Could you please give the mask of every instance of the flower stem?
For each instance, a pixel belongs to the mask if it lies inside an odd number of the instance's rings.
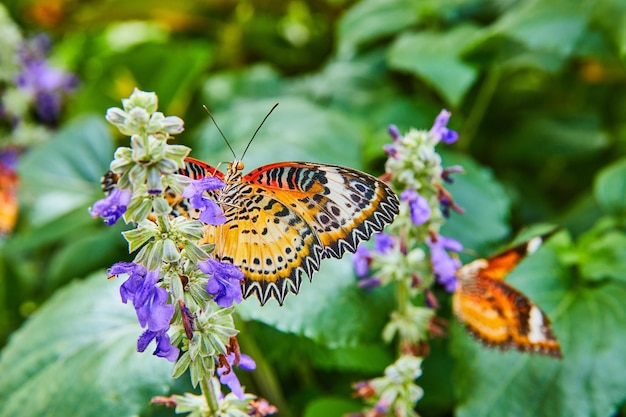
[[[219,407],[216,395],[215,396],[215,391],[212,387],[211,381],[207,378],[200,379],[201,390],[206,400],[209,411],[209,415],[215,415]]]

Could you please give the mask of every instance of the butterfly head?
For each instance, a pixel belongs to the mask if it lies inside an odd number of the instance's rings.
[[[240,160],[236,159],[228,164],[228,168],[226,176],[226,183],[236,181],[242,176],[242,172],[244,168],[244,163]]]

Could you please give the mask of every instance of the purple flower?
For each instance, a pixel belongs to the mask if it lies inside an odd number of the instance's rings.
[[[381,254],[384,254],[390,251],[393,247],[395,242],[393,237],[385,233],[378,233],[374,235],[374,246],[376,251]]]
[[[205,191],[213,191],[218,190],[224,187],[225,183],[218,178],[209,176],[193,181],[184,189],[182,196],[189,199],[191,207],[200,210],[199,220],[207,224],[216,225],[223,224],[226,220],[222,210],[218,204],[211,198],[205,195]]]
[[[41,35],[25,42],[19,55],[23,70],[17,75],[16,84],[34,98],[36,105],[36,111],[41,120],[46,123],[53,123],[57,121],[60,113],[62,102],[62,95],[75,89],[78,83],[77,79],[73,74],[64,72],[49,66],[45,57],[50,48],[50,39],[45,35]]]
[[[362,278],[366,277],[369,273],[370,268],[370,264],[372,260],[372,255],[369,249],[363,245],[358,245],[356,252],[352,256],[352,260],[355,271],[355,273],[358,278]]]
[[[443,170],[441,176],[444,181],[451,184],[453,181],[451,174],[464,172],[464,170],[462,166],[458,165],[454,165]]]
[[[397,158],[398,156],[398,151],[396,145],[392,144],[384,144],[383,147],[384,152],[386,153],[388,157],[393,158]]]
[[[379,278],[378,278],[374,276],[370,276],[368,277],[364,277],[359,279],[357,283],[357,286],[364,289],[369,290],[379,287],[382,283]]]
[[[446,291],[453,292],[456,288],[457,282],[456,271],[461,265],[460,261],[455,257],[450,256],[449,251],[460,252],[463,248],[461,243],[454,239],[438,235],[436,242],[429,238],[426,242],[430,249],[432,268],[438,282],[443,285]]]
[[[392,138],[394,142],[397,142],[402,136],[397,126],[392,124],[390,124],[387,130],[389,134]]]
[[[92,208],[88,209],[93,218],[102,217],[106,225],[109,226],[113,225],[125,212],[132,196],[130,190],[115,188],[109,195],[102,199],[97,201]]]
[[[147,330],[138,338],[137,347],[138,352],[143,352],[151,342],[152,340],[156,338],[157,347],[153,353],[155,356],[162,357],[171,362],[176,361],[179,355],[180,349],[171,344],[169,336],[166,329],[155,332]]]
[[[237,357],[236,353],[230,353],[226,358],[228,363],[217,368],[217,372],[221,383],[228,386],[232,393],[236,395],[242,402],[245,398],[244,393],[240,383],[233,369],[233,366]],[[239,362],[238,367],[245,370],[250,371],[256,369],[256,362],[249,356],[242,353],[239,357]]]
[[[444,109],[439,114],[436,118],[432,128],[431,127],[430,133],[438,139],[438,140],[447,144],[452,144],[458,140],[458,133],[454,131],[447,128],[447,124],[452,113]]]
[[[407,202],[409,206],[411,220],[414,224],[418,226],[423,224],[429,219],[431,212],[428,202],[425,198],[413,190],[408,189],[402,192],[400,196],[401,200]]]
[[[207,261],[198,263],[199,269],[205,273],[211,275],[207,283],[206,288],[206,292],[214,296],[214,301],[221,307],[225,308],[229,307],[234,303],[242,302],[241,281],[244,277],[243,272],[237,267],[229,263],[218,261],[210,257]]]
[[[137,347],[139,352],[143,352],[151,341],[156,338],[157,346],[154,354],[172,361],[178,357],[178,348],[171,345],[167,331],[174,313],[174,306],[166,303],[168,299],[168,294],[166,290],[156,285],[159,278],[159,271],[148,271],[141,264],[120,262],[113,265],[108,272],[112,276],[123,274],[129,274],[128,279],[120,286],[120,294],[124,304],[130,300],[133,304],[141,327],[147,327],[146,331],[140,336]]]
[[[0,153],[0,165],[12,172],[16,172],[17,165],[19,158],[19,150],[13,147],[11,148],[3,149]]]

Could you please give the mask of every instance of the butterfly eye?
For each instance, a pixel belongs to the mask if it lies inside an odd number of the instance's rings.
[[[235,164],[235,169],[238,171],[242,171],[244,168],[244,163],[241,161],[236,161]]]

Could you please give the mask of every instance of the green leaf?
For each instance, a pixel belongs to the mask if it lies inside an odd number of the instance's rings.
[[[119,295],[119,282],[108,281],[105,273],[98,273],[82,282],[74,282],[56,293],[20,330],[13,334],[0,359],[2,374],[0,381],[0,416],[19,415],[24,417],[48,415],[71,415],[77,417],[111,415],[145,415],[151,396],[167,394],[172,364],[150,354],[153,344],[144,354],[136,351],[136,340],[142,332],[132,306],[122,304]]]
[[[327,397],[319,397],[312,401],[308,404],[303,415],[305,417],[316,417],[320,416],[331,417],[342,417],[352,413],[354,413],[363,407],[363,405],[357,401],[343,398]]]
[[[605,217],[600,220],[588,231],[581,235],[574,250],[567,253],[567,260],[578,267],[582,277],[591,281],[599,281],[605,279],[613,279],[626,282],[626,235],[615,225],[615,221],[609,217]]]
[[[33,222],[41,224],[81,206],[91,203],[94,195],[94,190],[99,188],[100,179],[108,168],[113,153],[111,137],[103,119],[96,117],[88,117],[74,121],[57,132],[53,137],[24,156],[19,166],[22,196],[26,202],[30,202],[34,205],[32,214]]]
[[[487,168],[482,167],[468,157],[450,152],[442,151],[443,167],[461,165],[466,173],[453,174],[454,183],[445,185],[446,189],[451,193],[456,204],[465,210],[463,215],[452,211],[449,219],[442,228],[441,233],[446,236],[454,237],[463,243],[466,248],[479,252],[491,243],[501,240],[508,235],[510,228],[508,224],[511,202],[504,188]]]
[[[623,354],[623,347],[626,343],[626,311],[623,307],[626,296],[626,285],[614,282],[590,287],[568,286],[574,280],[569,271],[560,265],[557,255],[548,243],[511,273],[508,281],[536,302],[552,320],[554,332],[560,342],[564,356],[563,360],[512,351],[502,352],[484,347],[468,336],[467,332],[459,326],[454,326],[452,334],[452,352],[456,359],[454,382],[458,400],[456,416],[557,416],[609,416],[615,413],[619,404],[626,400],[626,381],[617,370],[626,367],[626,358]]]
[[[413,0],[367,0],[354,4],[342,17],[338,26],[339,54],[349,53],[356,47],[367,42],[373,41],[398,32],[417,23],[418,17],[417,2]]]
[[[277,161],[312,161],[339,164],[358,168],[362,163],[360,134],[355,124],[346,117],[315,105],[307,101],[294,97],[285,97],[263,125],[251,145],[244,159],[250,168]],[[225,112],[216,112],[215,117],[238,158],[240,157],[255,130],[276,101],[272,100],[240,101]],[[201,158],[215,166],[219,161],[232,161],[234,157],[212,123],[209,119],[203,126],[199,134],[200,139],[192,154],[193,157]]]
[[[451,31],[442,33],[425,32],[403,35],[391,45],[388,57],[389,65],[393,68],[410,72],[423,80],[437,90],[450,105],[456,107],[460,105],[465,95],[477,78],[478,72],[476,68],[461,59],[463,49],[472,42],[474,37],[478,30],[475,26],[458,26]]]
[[[596,200],[604,211],[610,214],[618,216],[626,216],[626,159],[622,159],[606,167],[599,172],[594,181],[594,193]]]
[[[572,7],[571,1],[563,0],[544,1],[540,0],[533,0],[520,3],[502,16],[493,26],[490,32],[492,34],[502,34],[518,40],[525,44],[528,48],[543,51],[549,51],[564,56],[572,54],[587,25],[589,6],[583,2],[577,7]]]
[[[369,292],[357,287],[349,255],[342,260],[325,260],[320,271],[315,275],[312,283],[303,282],[298,295],[289,294],[281,308],[274,300],[261,307],[256,299],[250,298],[246,300],[237,307],[237,312],[243,319],[259,321],[286,333],[291,333],[309,338],[323,345],[334,348],[355,345],[361,342],[378,340],[391,308],[391,296],[383,288]]]

